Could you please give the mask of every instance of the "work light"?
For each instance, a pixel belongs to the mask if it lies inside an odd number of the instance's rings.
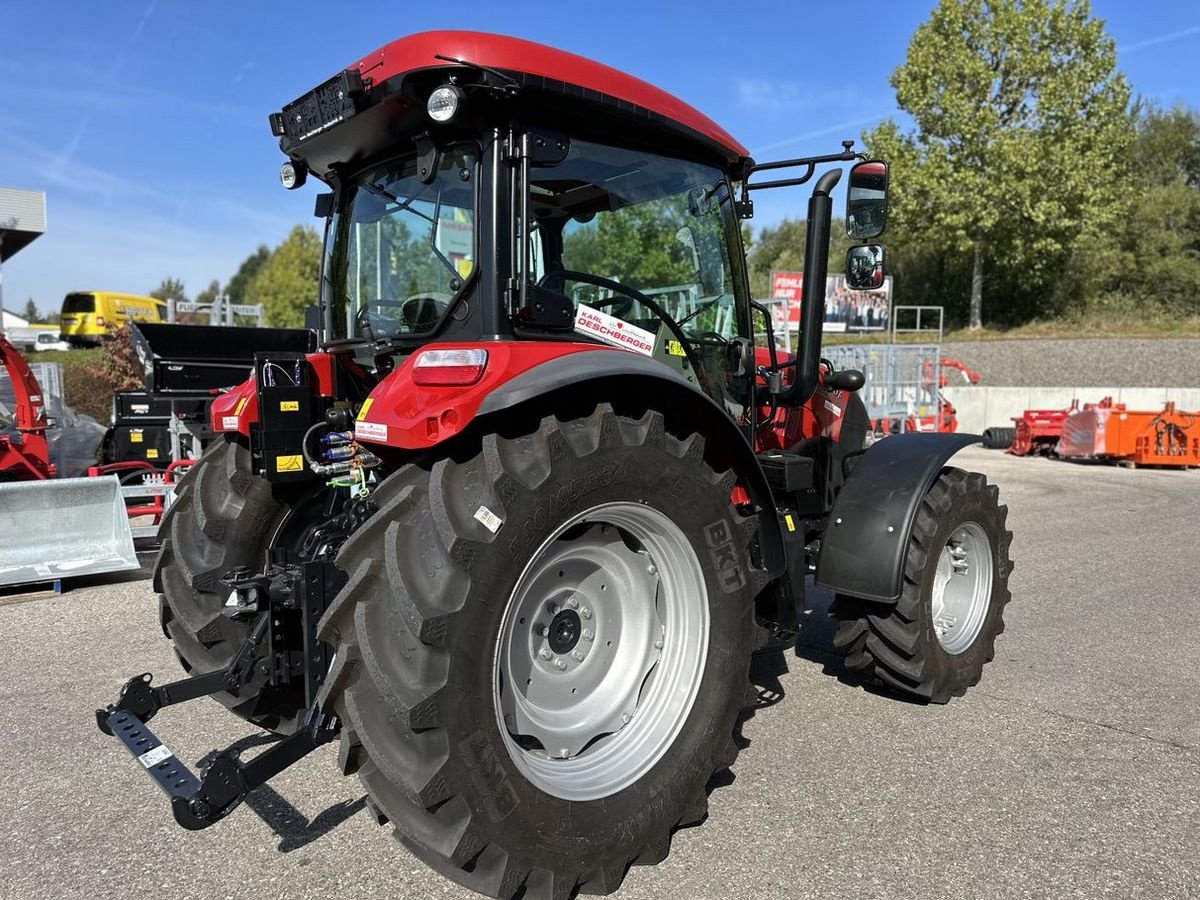
[[[280,180],[283,186],[289,190],[295,189],[301,186],[305,183],[307,172],[307,168],[301,163],[294,162],[289,160],[281,166],[280,175]]]
[[[456,85],[448,84],[435,89],[430,95],[427,102],[427,111],[431,119],[436,122],[443,123],[449,121],[456,113],[463,95],[461,90]]]

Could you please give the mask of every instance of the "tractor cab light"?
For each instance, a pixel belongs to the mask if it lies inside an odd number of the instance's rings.
[[[450,84],[435,89],[430,95],[427,102],[427,112],[432,120],[439,123],[448,122],[456,114],[463,96],[461,89],[454,85]]]
[[[413,383],[423,386],[467,386],[476,383],[482,376],[487,364],[488,352],[483,349],[420,350],[413,364]]]
[[[305,183],[307,174],[307,167],[302,163],[289,160],[282,165],[280,171],[280,180],[283,186],[289,190],[295,189],[300,187]]]

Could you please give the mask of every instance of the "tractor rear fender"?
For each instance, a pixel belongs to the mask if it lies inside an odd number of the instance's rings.
[[[476,418],[496,416],[506,419],[525,410],[537,414],[587,407],[597,402],[610,403],[617,412],[636,416],[647,409],[662,413],[669,431],[679,435],[697,433],[705,439],[705,455],[716,468],[734,470],[759,514],[761,561],[771,580],[784,573],[786,562],[782,530],[772,496],[758,460],[739,427],[720,406],[683,375],[657,361],[620,350],[601,350],[570,354],[541,363],[497,387],[481,403]]]
[[[895,602],[901,594],[904,561],[911,530],[921,501],[948,460],[960,450],[983,439],[976,435],[941,433],[908,433],[879,440],[858,460],[837,497],[822,539],[815,580],[817,584],[830,590],[873,601]]]

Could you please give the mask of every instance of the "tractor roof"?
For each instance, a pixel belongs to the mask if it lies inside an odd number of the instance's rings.
[[[748,150],[719,125],[687,103],[646,82],[604,64],[545,45],[508,36],[477,32],[444,30],[419,33],[395,40],[351,65],[346,72],[361,77],[367,95],[385,95],[416,73],[462,70],[459,61],[466,66],[500,72],[520,86],[522,93],[532,91],[552,101],[552,109],[563,110],[568,102],[579,108],[589,103],[602,106],[606,121],[645,125],[707,155],[712,154],[732,165],[741,165],[749,156]],[[286,138],[280,144],[289,155],[308,157],[320,171],[322,162],[333,159],[320,140],[309,142],[324,127],[299,135],[289,120]],[[284,115],[295,112],[302,99],[285,108]]]

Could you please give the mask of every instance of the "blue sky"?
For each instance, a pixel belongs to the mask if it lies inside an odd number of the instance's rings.
[[[408,32],[457,27],[514,34],[587,55],[653,82],[705,111],[764,159],[837,151],[839,142],[897,111],[887,76],[902,62],[910,35],[934,4],[912,0],[862,5],[792,2],[733,5],[706,1],[686,3],[514,4],[461,0],[453,5],[385,3],[355,6],[294,0],[288,4],[112,0],[106,3],[6,3],[0,36],[0,185],[42,190],[48,194],[48,233],[4,266],[4,305],[19,310],[31,296],[43,310],[57,309],[64,293],[85,288],[148,292],[167,275],[182,278],[193,294],[214,278],[224,281],[259,243],[276,244],[296,222],[311,222],[314,186],[288,193],[276,181],[281,158],[266,115],[377,47]],[[1097,0],[1093,6],[1121,47],[1120,63],[1138,93],[1163,103],[1200,106],[1200,9],[1194,0]],[[804,188],[758,195],[756,225],[804,213]]]

